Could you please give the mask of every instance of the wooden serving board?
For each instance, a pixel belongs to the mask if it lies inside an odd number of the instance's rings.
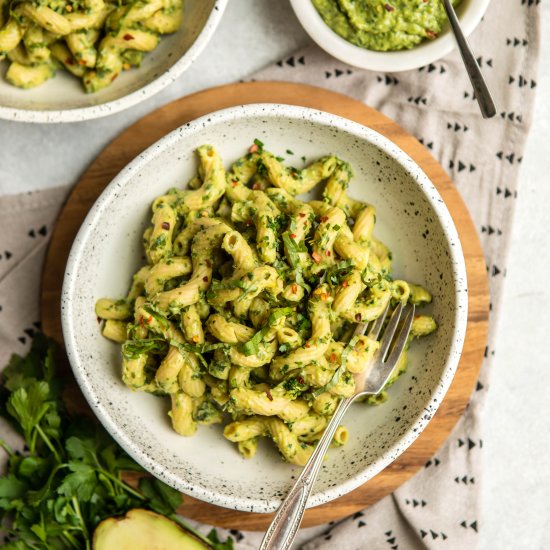
[[[417,162],[440,192],[457,226],[466,260],[469,291],[469,307],[467,331],[462,357],[451,387],[434,417],[413,445],[389,466],[366,484],[338,499],[307,511],[303,526],[311,526],[342,518],[370,505],[392,492],[417,472],[436,452],[449,435],[465,409],[479,374],[485,348],[488,326],[489,298],[485,261],[477,234],[466,207],[445,171],[420,142],[393,121],[378,112],[351,98],[329,91],[304,85],[278,82],[253,82],[228,85],[211,89],[188,96],[169,104],[146,116],[125,131],[106,147],[78,181],[60,214],[53,232],[43,272],[41,299],[42,324],[45,332],[59,343],[63,342],[60,315],[60,298],[63,276],[70,247],[85,216],[104,188],[121,169],[142,151],[167,133],[188,121],[217,110],[235,105],[255,103],[278,103],[305,106],[333,113],[365,125],[388,137]],[[263,529],[270,523],[271,515],[240,512],[219,507],[185,496],[180,512],[183,516],[214,525],[239,529]],[[75,382],[70,369],[66,366],[67,398],[74,409],[87,410],[87,405]]]

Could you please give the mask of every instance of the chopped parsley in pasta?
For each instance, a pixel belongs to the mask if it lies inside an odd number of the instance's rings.
[[[148,263],[135,274],[128,296],[123,300],[99,299],[95,313],[104,320],[103,335],[122,344],[122,379],[131,389],[171,396],[170,416],[174,430],[185,437],[195,433],[198,424],[218,423],[231,414],[233,421],[225,426],[224,434],[247,459],[255,455],[260,436],[271,438],[286,462],[304,465],[340,400],[355,393],[355,375],[362,373],[380,345],[366,336],[351,337],[356,323],[376,320],[390,306],[409,301],[419,306],[432,301],[426,288],[391,277],[392,254],[373,234],[376,218],[374,206],[352,199],[347,193],[353,170],[346,162],[330,154],[300,169],[286,167],[256,139],[249,152],[226,171],[219,155],[211,144],[198,147],[199,171],[186,190],[172,189],[152,203],[152,224],[146,229],[143,240]],[[410,339],[432,333],[437,328],[432,316],[418,315],[413,322]],[[323,185],[322,200],[302,201],[296,196]],[[392,384],[407,367],[407,350],[402,355],[386,387]],[[342,446],[349,437],[343,425],[334,435],[333,446]],[[387,398],[385,390],[365,401],[376,405]]]

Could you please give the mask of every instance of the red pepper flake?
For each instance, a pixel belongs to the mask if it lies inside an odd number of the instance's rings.
[[[255,143],[251,145],[249,149],[249,153],[255,153],[259,150],[259,146]]]
[[[438,35],[437,33],[430,30],[426,30],[426,34],[429,39],[434,39],[438,37]]]
[[[261,188],[261,187],[260,183],[256,182],[252,185],[252,189],[255,190],[260,190]]]
[[[345,288],[347,288],[349,285],[348,281],[345,280],[342,282],[342,286]]]
[[[361,322],[362,318],[361,314],[359,313],[358,312],[355,316],[355,320],[358,322]]]
[[[208,282],[209,280],[208,276],[204,276],[202,280],[205,282]]]
[[[146,324],[151,324],[153,322],[153,318],[154,317],[150,316],[149,317],[146,322],[148,323]]]
[[[328,216],[322,216],[320,219],[320,220],[322,223],[326,223],[328,220],[329,219]]]
[[[362,340],[358,340],[355,346],[355,348],[364,346],[364,341]]]
[[[312,255],[313,260],[314,258],[315,263],[319,264],[321,260],[321,256],[316,252],[313,252]]]
[[[205,262],[206,266],[210,268],[212,267],[212,264],[210,260],[208,259],[206,259]]]
[[[74,65],[74,62],[72,58],[68,57],[67,59],[66,57],[65,64],[70,65]]]
[[[298,378],[297,376],[297,380],[301,385],[305,384],[304,378],[300,376]]]
[[[325,253],[326,256],[329,257],[331,256],[331,251],[329,250],[328,249]]]
[[[322,301],[326,301],[328,298],[328,294],[323,292],[321,295],[321,299]]]
[[[118,73],[116,73],[112,76],[111,81],[112,82],[118,77]],[[81,64],[83,64],[82,61]]]
[[[296,239],[296,235],[295,233],[291,233],[290,236],[292,239]]]
[[[249,219],[245,222],[247,226],[249,226],[253,225],[253,220],[251,219]]]
[[[336,354],[335,353],[331,353],[330,357],[329,359],[331,363],[332,363],[336,362],[337,358]]]
[[[299,217],[303,218],[307,215],[305,213],[301,212],[299,213]]]
[[[234,187],[234,188],[238,186],[239,182],[236,180],[232,180],[232,187]]]
[[[312,345],[308,342],[306,342],[304,346],[306,348],[310,348],[311,346]]]
[[[394,7],[387,3],[386,3],[384,7],[385,7],[386,11],[391,12],[392,12],[396,9]]]
[[[168,222],[163,222],[161,225],[161,227],[165,230],[169,230],[170,228],[170,223]]]
[[[295,283],[294,282],[291,286],[292,293],[296,294],[298,290],[298,285]]]
[[[144,325],[144,318],[141,316],[139,320],[139,323],[142,328]]]
[[[266,395],[270,401],[273,401],[273,397],[269,389],[265,391]]]
[[[134,39],[134,36],[128,33],[126,33],[123,37],[124,40],[127,41]]]

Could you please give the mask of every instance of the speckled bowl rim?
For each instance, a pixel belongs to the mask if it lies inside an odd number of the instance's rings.
[[[212,37],[224,13],[229,0],[216,0],[203,28],[189,49],[165,72],[148,84],[129,94],[112,101],[88,107],[62,110],[44,110],[22,109],[0,106],[0,119],[19,122],[40,123],[57,123],[80,122],[100,118],[114,114],[133,106],[153,96],[172,83],[197,59]]]
[[[329,54],[343,62],[356,67],[375,71],[388,72],[398,72],[416,69],[440,59],[448,54],[456,48],[456,42],[450,29],[442,35],[434,40],[415,47],[409,50],[381,52],[358,47],[338,35],[325,23],[313,5],[310,0],[290,0],[293,9],[303,28],[316,43]],[[461,26],[465,35],[469,36],[475,29],[483,18],[491,0],[470,0],[471,3],[460,17]]]
[[[468,311],[468,294],[465,262],[458,233],[450,214],[439,193],[421,168],[403,151],[391,141],[374,130],[339,116],[308,108],[281,104],[252,104],[233,107],[211,113],[189,122],[168,134],[144,151],[124,168],[105,189],[89,211],[74,241],[68,259],[62,288],[61,305],[62,328],[68,357],[76,379],[91,408],[111,435],[138,463],[170,485],[185,493],[213,504],[241,511],[272,512],[280,505],[280,499],[256,499],[242,498],[193,484],[166,470],[155,460],[148,456],[141,446],[130,438],[111,416],[104,406],[102,397],[94,392],[83,368],[84,357],[78,357],[72,319],[74,318],[72,297],[77,279],[76,269],[80,262],[85,244],[94,230],[97,219],[115,197],[119,189],[125,186],[148,162],[162,151],[176,145],[182,136],[192,135],[206,126],[226,123],[242,118],[284,118],[292,120],[305,120],[327,126],[352,135],[375,146],[397,162],[415,181],[440,222],[446,237],[453,268],[453,280],[457,288],[454,337],[448,350],[444,370],[427,406],[434,414],[442,401],[451,383],[458,365],[465,337]],[[406,434],[387,450],[372,464],[345,482],[311,496],[307,507],[318,506],[344,495],[368,481],[385,468],[411,445],[425,427],[433,415],[427,416],[421,412]]]

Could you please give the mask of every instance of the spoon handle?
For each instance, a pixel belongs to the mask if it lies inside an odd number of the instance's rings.
[[[452,29],[458,44],[460,52],[472,85],[483,117],[486,118],[492,118],[496,113],[496,108],[493,99],[481,72],[481,71],[472,51],[461,29],[458,18],[450,0],[442,0]]]

